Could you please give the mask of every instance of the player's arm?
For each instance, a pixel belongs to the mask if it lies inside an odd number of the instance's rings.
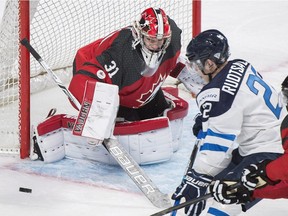
[[[251,191],[255,190],[257,188],[261,188],[266,186],[267,185],[274,185],[280,182],[280,181],[281,180],[277,179],[272,180],[272,179],[268,177],[267,172],[267,166],[270,162],[271,164],[271,160],[264,160],[259,163],[255,164],[252,164],[245,168],[244,168],[241,179],[242,183],[245,187]],[[279,171],[279,167],[277,170]]]
[[[263,161],[257,164],[252,164],[244,169],[243,172],[242,179],[241,179],[243,183],[248,189],[253,190],[257,187],[258,188],[263,187],[267,185],[274,185],[278,183],[283,180],[288,180],[288,124],[288,114],[284,119],[281,124],[281,135],[283,147],[285,151],[284,154],[275,160],[271,161]]]
[[[271,161],[266,167],[266,173],[267,177],[273,181],[282,180],[288,181],[288,153],[287,153],[282,156],[278,158],[274,161]]]
[[[101,82],[110,84],[112,83],[111,79],[107,70],[112,67],[109,65],[104,65],[104,62],[100,63],[97,59],[103,59],[106,51],[111,47],[115,39],[118,35],[119,31],[117,31],[105,38],[102,38],[83,47],[78,50],[75,56],[73,64],[73,76],[69,85],[69,90],[76,98],[81,104],[85,93],[86,81],[90,81]]]
[[[76,135],[98,140],[102,141],[103,140],[110,137],[113,133],[114,126],[119,104],[118,86],[112,84],[112,82],[108,72],[110,66],[103,62],[101,64],[99,61],[104,58],[103,56],[117,37],[119,32],[118,31],[105,38],[94,42],[78,50],[74,62],[74,66],[73,77],[68,88],[81,104],[81,108],[73,128],[73,134]]]
[[[212,194],[215,200],[223,204],[244,203],[252,201],[256,198],[269,198],[273,199],[280,198],[287,198],[288,185],[283,181],[279,180],[288,180],[287,166],[284,165],[287,164],[288,154],[286,154],[273,161],[265,160],[257,164],[252,164],[244,169],[241,180],[236,181],[240,186],[237,191],[232,192],[228,189],[231,182],[224,179],[220,180],[216,180],[210,187],[210,191]]]

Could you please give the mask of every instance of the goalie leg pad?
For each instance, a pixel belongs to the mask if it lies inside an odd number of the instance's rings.
[[[116,118],[119,105],[118,86],[99,82],[91,81],[87,81],[86,84],[83,102],[77,119],[73,128],[73,134],[99,140],[103,140],[107,138],[110,138],[113,133]]]
[[[131,122],[117,123],[115,129],[114,134],[123,146],[135,160],[138,164],[142,165],[158,163],[170,160],[173,154],[173,145],[172,132],[170,126],[168,117],[159,117],[155,118]]]
[[[62,126],[62,115],[56,115],[49,118],[43,122],[37,125],[34,132],[33,139],[32,137],[34,147],[34,151],[38,156],[38,158],[46,163],[49,163],[58,161],[64,158],[65,154],[64,139],[61,124]]]
[[[177,152],[178,151],[181,140],[183,128],[183,123],[184,119],[182,118],[183,119],[179,119],[171,120],[170,122],[170,126],[171,130],[172,140],[173,152]]]
[[[118,140],[139,165],[153,164],[163,162],[171,159],[173,152],[173,142],[171,130],[169,125],[169,121],[167,117],[161,117],[148,120],[144,120],[133,122],[127,122],[116,126],[115,135]],[[66,157],[85,159],[101,162],[108,164],[116,165],[117,163],[113,157],[106,150],[103,145],[95,146],[87,144],[87,139],[83,139],[84,137],[75,136],[66,128],[64,131]]]
[[[169,125],[168,127],[162,128],[141,133],[128,135],[124,135],[117,137],[120,143],[123,143],[124,148],[126,148],[132,157],[141,165],[160,163],[166,161],[170,160],[173,154],[173,147],[171,131]]]
[[[170,105],[170,108],[166,109],[163,114],[163,116],[167,116],[169,119],[173,142],[173,151],[176,152],[179,148],[179,144],[181,140],[183,125],[184,118],[187,116],[188,112],[188,108],[189,106],[187,102],[178,96],[178,89],[176,88],[167,87],[163,87],[163,92],[167,101]]]

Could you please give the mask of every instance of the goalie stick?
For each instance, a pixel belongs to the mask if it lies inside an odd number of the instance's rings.
[[[125,149],[117,140],[116,138],[110,138],[104,140],[103,144],[106,149],[122,168],[126,173],[133,181],[136,185],[144,194],[151,202],[154,206],[161,208],[166,208],[171,206],[170,197],[166,194],[162,193],[156,185],[152,181],[147,175],[140,167],[138,164]],[[52,70],[35,50],[26,38],[25,38],[20,41],[22,45],[26,47],[33,56],[45,70],[53,79],[62,90],[80,111],[81,105],[71,92],[64,86],[62,82],[55,74]]]

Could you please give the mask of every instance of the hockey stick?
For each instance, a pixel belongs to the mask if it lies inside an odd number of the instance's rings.
[[[185,176],[187,172],[190,168],[192,168],[193,165],[198,151],[198,146],[201,140],[200,135],[202,133],[200,130],[197,136],[197,139],[196,140],[190,157],[189,162],[188,164],[185,172],[184,175]],[[176,199],[174,203],[174,207],[175,206],[179,205],[180,201],[180,199]],[[177,213],[177,209],[176,209],[171,212],[171,216],[176,216]]]
[[[171,212],[185,207],[207,199],[212,197],[212,195],[213,194],[209,193],[207,194],[206,194],[197,198],[190,200],[186,202],[180,204],[176,206],[171,207],[158,212],[151,215],[149,216],[161,216],[167,214]]]
[[[188,206],[192,205],[203,200],[205,200],[209,198],[213,197],[212,193],[208,193],[206,194],[201,196],[197,198],[187,201],[176,206],[170,207],[161,211],[158,212],[151,215],[149,216],[162,216],[171,212],[185,207]],[[239,182],[236,183],[228,187],[228,190],[230,190],[232,194],[234,190],[242,186],[243,185]]]
[[[161,192],[158,188],[141,168],[138,164],[125,149],[115,138],[104,139],[103,145],[107,150],[123,169],[138,187],[151,202],[154,206],[161,208],[166,208],[171,206],[170,199],[168,195]],[[81,105],[78,101],[68,89],[64,86],[62,82],[55,74],[52,70],[35,50],[26,38],[20,41],[22,45],[26,47],[33,56],[45,70],[49,74],[50,74],[53,79],[62,90],[80,111]]]

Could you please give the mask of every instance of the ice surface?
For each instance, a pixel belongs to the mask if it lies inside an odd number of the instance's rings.
[[[19,215],[28,216],[38,215],[45,216],[80,216],[147,216],[160,210],[153,206],[126,175],[120,167],[104,165],[99,163],[80,160],[71,160],[67,159],[51,164],[45,164],[39,161],[21,160],[17,158],[0,157],[0,215],[13,216]],[[202,0],[202,30],[216,28],[223,32],[228,38],[232,53],[231,58],[242,58],[248,61],[279,90],[281,82],[288,74],[288,44],[287,40],[288,28],[288,1],[268,1]],[[190,107],[189,114],[185,121],[181,147],[169,162],[142,167],[163,192],[171,194],[180,182],[188,160],[195,139],[191,133],[191,127],[193,123],[193,116],[198,112],[195,103],[186,92],[182,91],[181,95],[189,100]],[[70,107],[64,94],[57,87],[34,95],[31,101],[33,112],[38,113],[32,122],[43,120],[51,107],[56,107],[59,113],[67,113],[72,114],[76,112]],[[288,211],[287,200],[264,200],[243,215],[252,216],[286,216]],[[19,192],[19,187],[32,188],[32,193]],[[39,104],[39,97],[46,99]],[[183,215],[182,210],[176,215]]]

